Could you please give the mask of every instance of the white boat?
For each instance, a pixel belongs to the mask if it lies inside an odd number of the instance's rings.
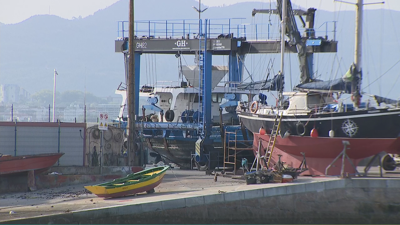
[[[198,132],[199,126],[202,126],[202,119],[199,101],[203,101],[199,96],[199,78],[197,66],[182,66],[182,72],[186,79],[175,82],[158,82],[154,87],[147,85],[143,86],[140,90],[140,97],[146,96],[148,104],[142,106],[142,117],[136,124],[137,129],[140,131],[150,147],[150,149],[159,154],[167,161],[178,164],[182,168],[190,168],[192,159],[195,152],[195,142],[199,140],[200,135]],[[228,67],[224,66],[213,66],[212,71],[212,90],[211,105],[206,107],[211,107],[211,113],[213,125],[210,137],[212,144],[205,148],[205,154],[209,156],[206,161],[214,162],[211,167],[218,166],[222,166],[224,152],[222,148],[222,139],[224,130],[231,131],[237,131],[239,140],[252,138],[240,124],[236,112],[238,101],[252,98],[259,91],[238,89],[234,83],[220,81],[228,74]],[[126,90],[120,86],[116,93],[121,94],[123,98],[121,106],[120,116],[119,120],[124,121],[123,113],[126,103]],[[246,134],[242,135],[243,130]]]

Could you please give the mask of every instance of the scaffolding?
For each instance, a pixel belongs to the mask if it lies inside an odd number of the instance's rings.
[[[240,153],[244,151],[253,151],[253,140],[245,140],[242,138],[238,138],[242,135],[238,135],[238,131],[242,131],[240,130],[235,130],[234,132],[228,131],[225,130],[225,140],[223,144],[224,144],[224,170],[223,168],[224,173],[227,168],[233,168],[233,174],[236,175],[236,171],[240,168],[238,161],[237,155]]]

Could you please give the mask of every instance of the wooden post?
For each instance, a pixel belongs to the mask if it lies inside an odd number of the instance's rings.
[[[130,8],[129,25],[129,64],[128,83],[127,87],[128,95],[127,97],[128,101],[128,111],[129,109],[128,116],[129,114],[128,121],[128,156],[129,160],[128,165],[131,166],[138,166],[138,157],[136,157],[136,143],[135,145],[136,136],[135,117],[136,119],[135,110],[135,96],[136,92],[135,87],[135,57],[134,34],[134,0],[130,0],[130,5],[129,10]]]
[[[35,180],[34,170],[30,170],[32,171],[28,171],[28,178],[27,176],[28,187],[30,191],[35,191],[37,190]]]

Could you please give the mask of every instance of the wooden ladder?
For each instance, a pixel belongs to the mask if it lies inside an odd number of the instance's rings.
[[[276,140],[280,130],[281,121],[283,116],[283,113],[280,114],[280,117],[278,113],[277,112],[274,123],[273,128],[271,131],[270,137],[268,143],[265,154],[263,157],[266,163],[266,167],[268,170],[270,163],[272,154],[275,146]]]
[[[257,170],[258,172],[258,168],[261,167],[261,161],[264,160],[265,166],[268,170],[273,150],[275,145],[276,139],[280,129],[281,120],[283,115],[283,113],[281,113],[280,117],[278,113],[277,112],[274,122],[274,125],[273,125],[267,147],[265,150],[265,155],[261,156],[261,154],[262,142],[260,138],[259,140],[257,153],[250,170],[252,171],[255,165],[256,172]]]

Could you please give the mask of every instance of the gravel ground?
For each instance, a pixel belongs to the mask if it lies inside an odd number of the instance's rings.
[[[53,203],[77,199],[98,198],[96,195],[92,194],[85,189],[84,186],[97,184],[102,182],[92,182],[88,183],[48,189],[38,190],[34,192],[24,192],[16,193],[0,194],[0,212],[4,212],[4,209],[18,205],[33,205]],[[204,171],[169,169],[162,182],[155,190],[158,193],[171,193],[185,191],[193,191],[206,189],[212,187],[232,186],[245,184],[245,180],[233,179],[230,177],[223,177],[220,173],[215,182],[215,175],[205,175]]]

